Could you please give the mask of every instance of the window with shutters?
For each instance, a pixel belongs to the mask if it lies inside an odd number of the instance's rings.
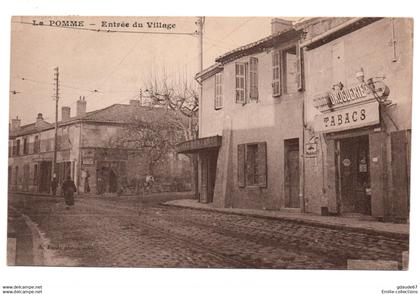
[[[236,63],[235,66],[235,79],[236,99],[236,103],[240,103],[245,104],[246,100],[245,101],[246,93],[246,63]]]
[[[258,101],[258,59],[254,57],[250,57],[249,66],[249,74],[250,84],[249,82],[250,87],[249,92],[249,96],[250,100]]]
[[[272,86],[273,96],[280,96],[281,94],[281,79],[280,60],[280,51],[278,50],[274,50],[272,54],[272,69],[273,77]]]
[[[296,93],[298,89],[297,76],[297,50],[296,46],[292,47],[282,51],[283,74],[284,92],[289,94],[292,93]]]
[[[236,103],[244,104],[250,101],[258,101],[258,59],[254,57],[250,57],[249,62],[243,62],[235,64],[235,75]]]
[[[266,156],[267,152],[266,142],[258,142],[260,143],[242,144],[238,145],[238,181],[239,187],[253,186],[266,187],[267,185],[267,160]]]
[[[215,90],[214,107],[217,111],[217,109],[221,109],[223,106],[223,94],[222,90],[223,90],[222,86],[223,82],[223,74],[221,73],[219,73],[215,75]]]
[[[303,90],[303,67],[302,57],[300,49],[298,45],[280,50],[274,50],[272,54],[272,92],[274,97],[277,97],[286,94],[296,93],[298,91]]]

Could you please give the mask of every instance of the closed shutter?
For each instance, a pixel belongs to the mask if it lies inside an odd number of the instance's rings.
[[[258,181],[258,185],[261,187],[267,187],[267,146],[266,142],[260,142],[262,143],[258,143],[257,162]]]
[[[236,103],[239,103],[244,104],[246,95],[245,91],[246,87],[245,83],[246,79],[245,72],[246,74],[245,63],[236,63],[235,66],[235,91]]]
[[[392,166],[393,188],[393,215],[395,218],[404,220],[408,218],[409,206],[409,153],[409,148],[408,144],[409,140],[409,133],[405,130],[401,130],[403,131],[391,132]]]
[[[272,71],[273,75],[272,84],[272,93],[274,97],[282,95],[281,94],[281,78],[280,59],[280,51],[276,50],[274,50],[272,54]]]
[[[215,75],[215,92],[214,107],[215,109],[219,109],[222,108],[223,105],[222,100],[222,86],[223,78],[222,73],[219,73]]]
[[[297,80],[297,89],[300,91],[304,90],[304,70],[303,65],[304,67],[303,57],[303,53],[301,49],[300,50],[299,45],[296,46],[297,62],[297,72],[296,76]]]
[[[238,163],[237,161],[238,169],[238,186],[241,187],[245,187],[245,144],[241,144],[239,145],[238,146]]]
[[[250,88],[250,99],[253,100],[258,100],[258,59],[254,57],[251,57],[250,60],[249,64],[250,64],[249,68]]]

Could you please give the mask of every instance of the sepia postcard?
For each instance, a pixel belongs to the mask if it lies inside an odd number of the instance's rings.
[[[150,268],[404,270],[409,268],[410,187],[413,54],[413,19],[385,17],[188,17],[13,16],[12,20],[9,104],[7,252],[7,266],[123,267]]]

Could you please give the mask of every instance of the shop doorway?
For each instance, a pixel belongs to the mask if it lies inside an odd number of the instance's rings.
[[[300,178],[299,173],[299,139],[290,139],[284,141],[284,171],[285,203],[285,208],[300,208],[299,197],[299,182]]]
[[[340,210],[342,214],[350,214],[354,213],[358,214],[371,215],[371,200],[370,177],[369,154],[369,136],[357,136],[359,137],[354,137],[342,139],[336,141],[337,155],[338,181]]]

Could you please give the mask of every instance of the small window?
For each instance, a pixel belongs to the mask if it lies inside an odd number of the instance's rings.
[[[223,86],[222,88],[223,82],[223,74],[221,73],[219,73],[215,75],[215,89],[214,108],[217,109],[221,109],[223,106]]]

